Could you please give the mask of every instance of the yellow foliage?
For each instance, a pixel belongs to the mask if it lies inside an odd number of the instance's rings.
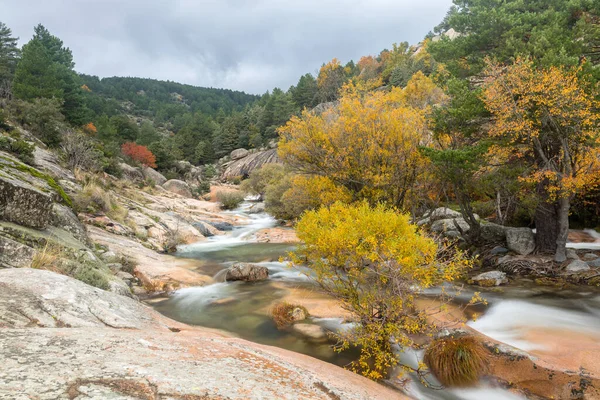
[[[350,83],[343,88],[339,106],[328,110],[319,115],[305,110],[300,117],[294,117],[280,130],[279,155],[293,169],[301,174],[326,176],[337,184],[343,186],[357,199],[367,199],[372,204],[382,201],[401,209],[413,194],[412,189],[423,170],[427,161],[417,149],[430,141],[423,110],[412,108],[406,103],[407,97],[400,88],[394,88],[389,92],[378,91],[366,93]]]
[[[313,176],[297,175],[292,177],[291,182],[291,188],[286,191],[282,197],[282,202],[287,206],[289,215],[299,216],[306,210],[316,209],[322,206],[328,206],[338,201],[348,203],[352,201],[352,196],[346,188],[334,184],[329,178],[320,176]]]
[[[420,71],[418,71],[411,78],[402,92],[402,98],[405,103],[413,108],[426,109],[432,105],[442,103],[447,98],[442,89],[437,86],[430,78],[426,76]]]
[[[452,256],[440,257],[447,249],[421,233],[418,228],[410,223],[408,215],[400,214],[381,205],[372,208],[365,201],[351,205],[340,203],[305,213],[297,224],[297,234],[303,244],[291,257],[294,264],[306,263],[314,272],[315,279],[321,288],[340,301],[343,307],[353,313],[359,323],[356,328],[339,335],[341,351],[357,345],[361,350],[360,358],[352,365],[354,370],[376,380],[384,378],[389,368],[396,365],[399,361],[392,349],[392,342],[402,347],[415,346],[410,335],[429,332],[430,327],[427,322],[425,313],[415,307],[414,300],[421,288],[427,288],[445,281],[454,281],[471,263],[458,252]]]
[[[585,89],[585,84],[578,76],[579,70],[556,67],[536,69],[531,61],[519,58],[513,65],[503,66],[488,60],[487,77],[483,99],[486,106],[495,118],[489,135],[502,140],[501,144],[491,148],[490,153],[497,157],[513,157],[520,158],[529,157],[535,160],[536,169],[524,180],[534,183],[539,182],[547,182],[546,189],[550,199],[569,197],[583,188],[589,187],[596,182],[595,178],[600,170],[599,154],[600,135],[598,129],[600,118],[596,111],[599,105]]]

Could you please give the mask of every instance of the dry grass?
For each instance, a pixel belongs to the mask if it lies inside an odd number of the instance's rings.
[[[272,317],[278,329],[284,329],[292,325],[295,320],[294,315],[294,310],[299,309],[303,312],[306,318],[309,314],[306,308],[302,306],[289,303],[285,302],[281,302],[276,304],[271,311]]]
[[[74,198],[74,204],[76,211],[92,213],[102,212],[112,219],[119,222],[123,223],[128,213],[125,208],[120,205],[114,195],[100,185],[93,179],[85,184],[83,188]]]
[[[57,246],[49,244],[46,244],[43,249],[37,251],[33,258],[31,263],[30,268],[37,269],[48,270],[59,273],[63,273],[61,269],[59,264],[62,254],[62,250]]]
[[[462,335],[464,336],[450,337],[434,340],[428,347],[424,356],[424,361],[427,365],[433,374],[444,386],[451,387],[465,387],[477,384],[481,376],[485,373],[487,364],[486,360],[488,353],[480,341],[472,336]]]

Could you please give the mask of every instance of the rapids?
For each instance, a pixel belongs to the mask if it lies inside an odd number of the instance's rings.
[[[352,352],[338,354],[331,349],[332,342],[310,340],[294,332],[279,331],[267,313],[271,305],[285,296],[287,290],[300,288],[309,291],[313,287],[309,278],[310,270],[306,268],[292,268],[279,260],[295,247],[289,244],[256,243],[251,240],[257,230],[277,226],[277,221],[266,213],[247,214],[250,204],[246,202],[237,210],[228,212],[248,218],[250,223],[219,236],[210,237],[205,241],[179,247],[175,256],[198,260],[198,270],[214,276],[214,283],[207,286],[180,289],[167,298],[154,299],[150,303],[156,310],[171,318],[186,323],[224,330],[251,341],[280,347],[312,356],[342,366],[351,361],[357,354]],[[525,280],[521,285],[510,285],[500,290],[468,287],[455,299],[459,303],[467,303],[475,291],[480,291],[489,303],[488,307],[481,306],[473,310],[482,314],[477,320],[469,323],[471,327],[490,337],[527,351],[544,350],[557,332],[564,334],[585,334],[600,338],[600,292],[592,290],[558,290],[538,287]],[[440,399],[473,400],[477,399],[496,400],[513,400],[521,397],[502,389],[486,386],[485,381],[480,388],[471,389],[435,390],[427,388],[413,380],[407,386],[408,393],[417,399],[435,400]],[[269,268],[269,280],[250,284],[242,282],[224,282],[224,270],[235,262],[252,262]],[[336,318],[312,318],[310,322],[329,330],[348,329],[352,326]],[[570,243],[570,247],[600,249],[600,234],[596,236],[598,243]],[[403,354],[404,361],[415,363],[423,355],[417,351]],[[434,294],[440,289],[431,289],[423,295]],[[313,291],[315,298],[320,295]]]

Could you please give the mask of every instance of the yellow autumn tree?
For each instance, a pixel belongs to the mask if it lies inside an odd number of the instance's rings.
[[[334,58],[329,62],[321,66],[317,79],[317,85],[318,89],[317,96],[321,102],[329,102],[337,99],[340,90],[346,80],[346,73],[338,58]]]
[[[505,66],[488,60],[483,98],[486,106],[493,116],[493,122],[489,134],[498,143],[490,149],[494,157],[516,157],[530,162],[531,172],[523,179],[536,185],[539,198],[538,210],[535,221],[537,230],[536,243],[539,251],[551,251],[555,253],[555,261],[562,262],[566,260],[566,244],[568,235],[570,202],[575,194],[596,182],[594,178],[600,170],[599,155],[600,133],[598,129],[600,120],[597,111],[599,105],[587,90],[587,85],[579,76],[579,70],[558,67],[536,68],[531,60],[517,59],[514,64]]]
[[[292,255],[292,263],[306,265],[314,271],[314,280],[327,293],[339,301],[342,307],[352,314],[356,323],[354,328],[337,334],[339,352],[354,346],[360,347],[360,358],[351,365],[352,369],[372,379],[378,380],[386,377],[390,369],[401,362],[395,348],[414,348],[420,346],[412,339],[417,335],[432,333],[432,328],[427,321],[427,311],[417,306],[416,301],[419,291],[441,283],[454,281],[471,263],[459,252],[453,253],[446,247],[423,235],[410,221],[410,217],[380,204],[372,208],[364,201],[350,205],[338,203],[305,213],[296,226],[298,237],[303,243]]]
[[[408,105],[401,89],[393,88],[388,92],[380,91],[364,93],[351,83],[343,88],[338,107],[333,107],[320,114],[304,111],[300,117],[293,117],[280,131],[279,154],[283,161],[295,171],[305,175],[325,176],[333,182],[346,188],[355,199],[367,199],[372,205],[381,202],[400,208],[407,206],[415,183],[424,170],[426,161],[419,151],[419,147],[428,143],[429,137],[425,122],[424,111]]]

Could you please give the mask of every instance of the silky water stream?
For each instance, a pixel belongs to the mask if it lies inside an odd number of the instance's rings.
[[[150,304],[158,311],[171,318],[189,324],[224,330],[251,341],[283,348],[308,355],[343,367],[356,357],[356,352],[335,353],[330,342],[312,340],[295,332],[278,330],[269,315],[269,310],[273,303],[283,298],[290,289],[314,289],[307,275],[310,270],[292,268],[278,259],[294,249],[294,245],[251,242],[252,235],[259,230],[276,226],[276,220],[267,214],[247,214],[248,203],[232,213],[246,217],[251,223],[233,229],[225,235],[210,237],[206,241],[180,247],[175,256],[198,260],[198,270],[214,277],[214,283],[206,286],[181,289],[162,299],[153,299]],[[474,291],[481,291],[490,305],[476,310],[483,314],[477,321],[469,323],[471,327],[495,339],[527,351],[543,349],[548,343],[537,343],[530,333],[532,329],[538,332],[548,329],[565,333],[582,334],[600,337],[600,292],[592,290],[550,290],[530,285],[525,281],[522,285],[505,287],[501,291],[467,287],[458,298],[457,302],[468,302]],[[482,386],[474,389],[436,390],[427,388],[413,381],[407,388],[412,396],[418,399],[462,399],[511,400],[521,398],[503,389]],[[248,262],[265,266],[270,270],[268,281],[252,283],[224,281],[224,271],[235,262]],[[311,321],[329,330],[343,329],[349,326],[337,319],[315,319]],[[404,356],[404,362],[415,362],[422,354],[411,352]],[[423,295],[435,294],[435,289]],[[315,290],[314,297],[320,296]]]

